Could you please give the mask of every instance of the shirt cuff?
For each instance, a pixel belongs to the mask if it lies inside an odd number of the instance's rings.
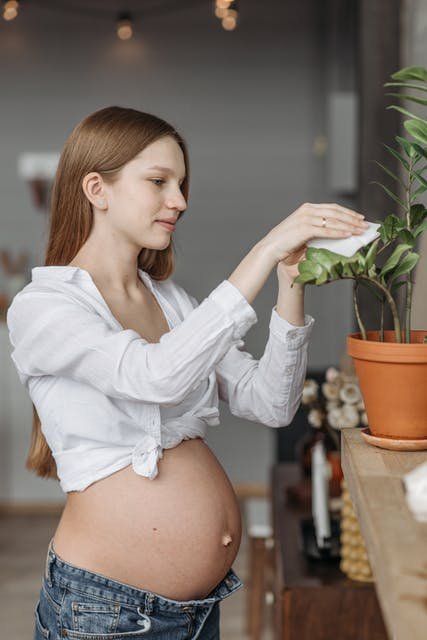
[[[304,325],[300,326],[294,325],[289,322],[278,314],[275,306],[272,311],[269,327],[271,333],[272,333],[281,340],[289,342],[296,348],[301,346],[307,343],[310,337],[315,319],[309,315],[304,315]]]
[[[255,311],[240,291],[228,280],[225,280],[213,290],[209,296],[231,319],[235,327],[233,337],[237,340],[241,338],[258,319]]]

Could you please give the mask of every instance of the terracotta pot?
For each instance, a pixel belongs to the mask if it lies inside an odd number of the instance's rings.
[[[347,352],[353,358],[368,417],[369,430],[376,436],[400,439],[427,439],[427,344],[422,344],[427,331],[411,331],[411,344],[396,343],[394,331],[385,331],[384,342],[378,342],[379,331],[367,331],[368,340],[362,340],[360,333],[351,334],[347,339]]]

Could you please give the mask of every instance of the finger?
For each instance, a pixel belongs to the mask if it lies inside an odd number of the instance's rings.
[[[310,205],[316,209],[321,209],[332,210],[356,217],[359,219],[364,219],[365,215],[361,213],[348,208],[343,206],[336,203],[319,203]]]
[[[312,213],[316,218],[320,218],[323,222],[323,220],[339,221],[346,224],[351,224],[365,229],[368,227],[368,223],[360,218],[354,215],[347,214],[343,212],[335,210],[329,209],[321,209]]]
[[[363,232],[369,227],[367,222],[353,216],[340,212],[329,210],[320,210],[313,213],[315,221],[314,224],[318,226],[323,226],[335,227],[340,224],[339,229],[343,225],[351,230],[354,229]]]
[[[366,228],[359,225],[359,224],[351,222],[347,222],[336,219],[330,218],[322,218],[322,222],[320,226],[316,219],[315,225],[317,229],[315,230],[324,229],[333,229],[344,232],[349,232],[350,235],[362,234]]]
[[[313,234],[312,238],[342,238],[349,237],[356,234],[351,231],[340,229],[324,227],[320,228],[317,227]]]

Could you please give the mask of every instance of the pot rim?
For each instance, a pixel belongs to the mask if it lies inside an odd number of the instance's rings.
[[[360,332],[352,333],[347,336],[347,351],[349,355],[356,359],[365,360],[371,360],[381,362],[393,362],[403,364],[408,363],[427,363],[427,343],[415,342],[410,343],[380,342],[377,340],[369,339],[369,336],[378,336],[379,331],[368,331],[368,340],[362,340]],[[419,330],[412,330],[410,335],[417,335],[422,338],[427,335],[427,331]],[[395,333],[391,329],[384,332],[386,336],[392,337]]]

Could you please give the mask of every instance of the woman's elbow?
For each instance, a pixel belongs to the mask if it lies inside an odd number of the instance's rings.
[[[277,407],[271,415],[265,420],[263,420],[263,423],[273,428],[277,428],[290,426],[292,423],[299,406],[299,403],[294,405],[286,405],[282,407]]]

